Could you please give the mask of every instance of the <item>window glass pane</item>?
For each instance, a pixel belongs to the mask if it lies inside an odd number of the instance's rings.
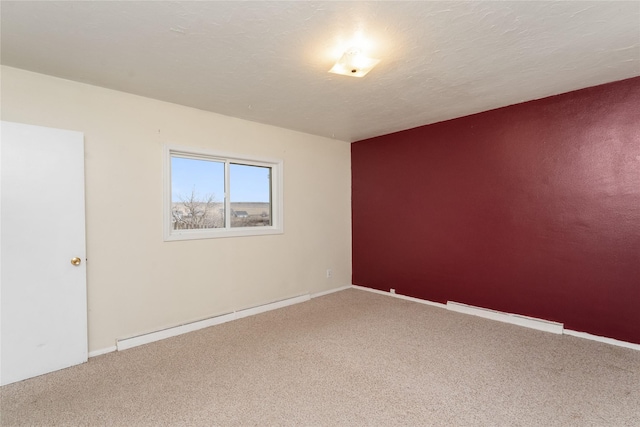
[[[277,160],[234,158],[224,154],[212,152],[203,152],[182,147],[165,146],[166,162],[164,185],[164,198],[167,204],[164,211],[164,240],[169,241],[283,234],[281,182],[283,163]]]
[[[172,230],[217,228],[224,227],[224,162],[187,158],[176,157],[172,156],[171,161],[171,211]]]
[[[272,224],[271,194],[271,167],[266,167],[238,164],[231,163],[230,166],[230,196],[231,218],[231,227],[246,227],[269,226]]]

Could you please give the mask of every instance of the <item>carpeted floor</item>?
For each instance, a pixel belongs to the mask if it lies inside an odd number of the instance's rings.
[[[299,304],[143,346],[90,359],[89,363],[0,388],[1,426],[216,426],[397,426],[640,426],[640,352],[576,338],[540,332],[358,290],[350,289]]]

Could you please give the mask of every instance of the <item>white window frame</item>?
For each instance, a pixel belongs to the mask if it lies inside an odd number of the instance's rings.
[[[174,241],[249,236],[271,235],[284,233],[283,220],[283,161],[278,159],[272,159],[252,157],[197,148],[191,148],[175,145],[165,145],[163,154],[164,164],[163,209],[163,229],[164,241]],[[225,163],[225,191],[224,198],[225,220],[225,228],[220,228],[185,230],[176,230],[172,229],[171,213],[172,209],[171,189],[172,185],[171,172],[171,159],[172,155],[202,160],[207,160]],[[271,169],[271,226],[243,227],[230,227],[231,205],[229,194],[229,165],[232,163],[252,166],[267,167]]]

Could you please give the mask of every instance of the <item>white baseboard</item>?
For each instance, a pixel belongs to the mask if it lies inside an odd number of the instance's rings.
[[[436,302],[403,295],[369,288],[357,285],[351,285],[351,288],[383,295],[414,302],[422,304],[427,305],[433,306],[441,308],[446,308],[446,305],[441,303]]]
[[[556,334],[562,334],[604,343],[612,345],[640,351],[640,344],[632,343],[611,338],[594,335],[588,333],[565,329],[562,323],[554,322],[526,316],[502,312],[468,305],[451,301],[448,301],[446,305],[430,301],[364,287],[356,285],[351,285],[351,288],[407,300],[438,307],[465,314],[468,314],[503,322]]]
[[[448,310],[503,322],[538,330],[558,334],[562,334],[564,329],[563,324],[536,318],[515,314],[502,312],[484,308],[472,306],[451,301],[448,301],[446,306]]]
[[[632,349],[640,352],[640,344],[636,344],[611,338],[594,335],[588,333],[582,332],[566,329],[564,329],[564,334],[576,337],[590,340],[605,343],[611,345]]]
[[[520,315],[501,312],[449,301],[445,304],[435,302],[403,295],[364,287],[356,285],[352,285],[353,288],[392,297],[397,298],[446,309],[464,314],[468,314],[503,322],[558,334],[562,334],[563,328],[563,324]]]
[[[316,293],[310,294],[311,299],[327,295],[333,293],[341,291],[352,288],[352,285],[346,285],[348,286],[343,286],[341,287],[328,290]]]
[[[235,312],[234,312],[198,321],[145,334],[116,341],[117,350],[120,351],[172,337],[194,331],[211,326],[223,323],[236,319]]]
[[[588,333],[565,329],[562,323],[554,322],[526,316],[502,312],[450,301],[445,304],[355,285],[349,285],[312,294],[308,294],[245,309],[182,325],[134,337],[118,340],[115,346],[89,352],[89,357],[94,357],[111,352],[123,350],[201,329],[219,324],[300,303],[319,297],[351,288],[423,304],[447,309],[451,311],[472,315],[556,334],[563,334],[640,351],[640,344],[631,343],[610,338],[593,335]]]
[[[273,310],[300,303],[305,302],[310,300],[310,296],[307,294],[274,302],[262,305],[241,310],[235,312],[235,319],[238,319],[254,315]]]
[[[105,348],[96,350],[95,350],[88,353],[88,357],[90,358],[113,352],[117,350],[117,346],[113,346]]]
[[[216,325],[243,318],[307,301],[312,298],[309,294],[303,295],[258,306],[240,310],[206,319],[185,324],[137,336],[118,340],[116,342],[116,349],[120,351],[190,332]]]

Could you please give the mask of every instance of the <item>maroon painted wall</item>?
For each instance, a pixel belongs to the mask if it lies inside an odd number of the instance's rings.
[[[352,143],[353,284],[383,290],[396,289],[397,293],[444,303],[448,300],[565,323],[566,328],[640,344],[640,81],[639,77]]]

